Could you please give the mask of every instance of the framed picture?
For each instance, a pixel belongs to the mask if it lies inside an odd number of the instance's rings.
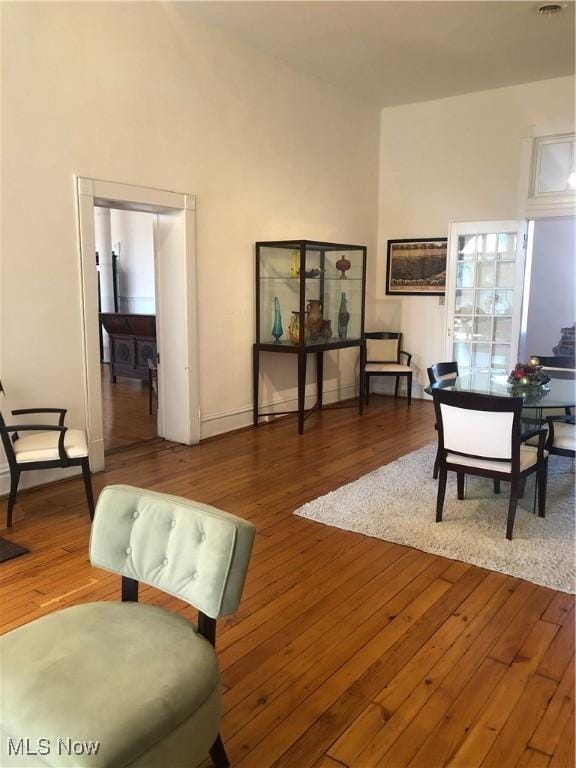
[[[387,257],[386,295],[422,295],[441,296],[445,294],[447,249],[447,238],[420,238],[418,239],[406,239],[388,240]]]

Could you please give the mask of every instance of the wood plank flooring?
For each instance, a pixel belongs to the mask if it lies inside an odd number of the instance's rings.
[[[110,383],[109,365],[101,365],[102,402],[104,447],[106,451],[116,450],[155,438],[157,433],[156,398],[153,402],[153,414],[149,416],[148,391],[148,383],[134,379],[123,377],[117,377],[116,384]]]
[[[316,524],[291,515],[297,506],[435,439],[431,404],[417,401],[408,409],[404,401],[375,396],[366,415],[360,419],[354,409],[325,412],[309,418],[304,436],[298,436],[292,419],[216,438],[191,449],[156,440],[110,456],[107,470],[93,477],[97,492],[109,483],[129,483],[210,503],[254,521],[258,532],[245,593],[238,615],[220,622],[217,642],[224,686],[222,733],[232,765],[244,768],[351,768],[388,767],[512,768],[516,766],[574,767],[574,597],[513,578],[390,543]],[[0,628],[3,632],[67,604],[119,598],[118,578],[90,567],[87,556],[88,519],[79,478],[21,494],[13,530],[2,534],[29,547],[31,554],[0,565]],[[195,617],[188,605],[146,587],[141,599]]]

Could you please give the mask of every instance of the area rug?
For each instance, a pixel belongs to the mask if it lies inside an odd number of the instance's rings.
[[[575,543],[574,461],[552,455],[549,460],[546,518],[540,518],[533,512],[534,482],[527,483],[526,492],[517,509],[513,541],[505,539],[509,486],[502,482],[502,493],[494,496],[492,481],[467,475],[465,501],[457,501],[455,474],[450,472],[442,523],[435,523],[437,482],[431,478],[436,445],[430,444],[304,505],[295,511],[296,515],[328,525],[411,547],[524,579],[537,584],[570,593],[576,593]]]

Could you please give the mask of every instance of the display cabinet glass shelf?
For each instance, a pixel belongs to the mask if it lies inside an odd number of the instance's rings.
[[[304,405],[307,355],[316,352],[318,395],[314,408],[322,408],[323,353],[328,350],[362,346],[365,302],[366,256],[367,251],[365,246],[302,240],[256,242],[256,342],[254,346],[254,424],[264,415],[281,415],[260,413],[258,404],[259,360],[261,352],[293,353],[298,356],[298,424],[302,433],[305,414]]]

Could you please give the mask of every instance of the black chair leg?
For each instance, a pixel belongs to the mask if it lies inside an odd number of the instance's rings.
[[[370,377],[366,374],[365,381],[365,400],[367,406],[369,404],[370,384]]]
[[[464,500],[465,496],[464,492],[465,478],[465,472],[457,472],[457,496],[458,500]]]
[[[437,501],[436,516],[436,522],[442,522],[443,509],[445,497],[447,478],[447,471],[445,468],[441,467],[439,471],[439,477]]]
[[[7,510],[7,527],[11,529],[13,522],[13,511],[16,501],[18,485],[19,484],[20,472],[16,470],[11,474],[10,483],[10,489]]]
[[[407,390],[408,406],[412,405],[411,404],[412,396],[412,375],[411,373],[407,375]]]
[[[400,378],[401,377],[397,376],[394,378],[396,379],[395,384],[395,398],[399,397],[398,396],[399,390]]]
[[[525,476],[520,478],[518,486],[518,498],[523,499],[525,494],[526,481],[526,477]]]
[[[94,513],[95,511],[93,493],[91,479],[91,474],[88,457],[82,461],[82,472],[90,519],[92,521],[94,518]]]
[[[514,479],[511,483],[509,506],[507,525],[506,538],[512,541],[512,537],[519,491],[519,484],[518,479]]]
[[[220,734],[219,733],[213,745],[210,750],[210,756],[213,762],[214,768],[228,768],[230,765]]]
[[[537,476],[538,488],[538,516],[544,519],[545,515],[547,483],[548,461],[547,458],[542,462],[542,466],[538,470]]]
[[[436,454],[433,471],[433,479],[437,480],[439,471],[440,455],[440,448],[438,447]]]
[[[501,490],[501,481],[497,479],[494,479],[493,483],[494,491],[495,494],[500,494]]]

